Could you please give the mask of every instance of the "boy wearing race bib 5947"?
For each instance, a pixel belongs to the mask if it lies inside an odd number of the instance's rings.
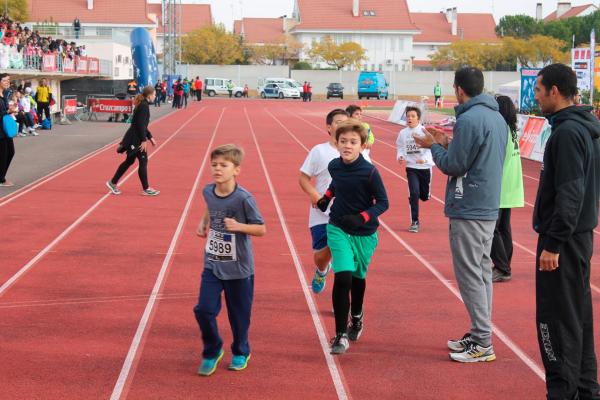
[[[263,219],[251,193],[236,184],[236,177],[239,173],[243,152],[238,146],[229,144],[218,147],[211,152],[211,170],[214,182],[202,189],[207,208],[198,228],[197,235],[207,238],[204,259],[204,270],[202,274],[198,303],[194,309],[195,316],[200,328],[204,345],[203,358],[198,373],[204,376],[212,375],[224,354],[223,343],[218,331],[217,317],[221,307],[221,293],[224,292],[233,338],[231,349],[233,354],[229,369],[236,371],[245,369],[250,358],[250,349],[248,334],[253,299],[254,277],[254,264],[252,246],[249,236],[263,236],[266,231]]]
[[[408,127],[402,130],[399,134],[396,142],[397,148],[397,160],[402,164],[406,161],[406,172],[409,190],[409,199],[411,214],[411,225],[409,229],[410,232],[417,233],[419,229],[419,200],[426,201],[430,199],[431,173],[434,164],[430,149],[421,148],[415,142],[413,134],[420,136],[425,128],[420,124],[421,113],[420,108],[410,106],[406,108],[406,116]]]

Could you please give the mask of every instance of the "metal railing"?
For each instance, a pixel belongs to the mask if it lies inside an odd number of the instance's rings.
[[[0,45],[0,70],[4,70],[8,69],[13,70],[36,71],[66,73],[72,73],[111,76],[113,75],[112,60],[102,60],[92,57],[79,57],[71,58],[59,54],[43,55],[23,55],[23,51],[21,52],[12,51],[9,46]]]
[[[33,24],[30,28],[35,31],[36,29],[42,37],[48,36],[55,37],[59,37],[66,40],[75,40],[82,39],[89,40],[96,39],[110,41],[125,44],[129,44],[129,35],[132,29],[124,28],[103,27],[99,26],[96,27],[92,26],[81,27],[78,33],[72,26],[42,25]]]

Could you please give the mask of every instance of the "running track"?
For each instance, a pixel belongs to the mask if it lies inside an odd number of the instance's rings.
[[[310,147],[327,139],[323,118],[328,110],[344,102],[302,104],[294,101],[207,100],[154,122],[152,130],[160,144],[152,152],[149,168],[151,184],[163,191],[158,198],[141,197],[136,172],[122,184],[122,196],[109,196],[103,185],[122,159],[114,153],[114,145],[16,195],[0,198],[4,250],[0,256],[0,324],[2,399],[186,399],[198,397],[212,399],[337,399],[544,399],[544,387],[534,325],[534,254],[536,237],[530,228],[531,206],[512,212],[515,246],[513,281],[495,286],[494,301],[495,345],[498,361],[467,366],[448,361],[446,339],[461,336],[468,328],[468,316],[456,293],[443,210],[445,177],[435,171],[431,201],[422,206],[422,230],[418,235],[408,233],[409,217],[405,174],[395,160],[394,142],[399,127],[376,120],[369,120],[377,138],[372,154],[386,184],[391,206],[382,219],[380,241],[369,275],[365,309],[365,333],[344,357],[330,357],[326,343],[332,335],[331,278],[323,295],[313,296],[308,287],[313,271],[307,222],[308,204],[297,183],[298,169]],[[195,374],[201,356],[201,342],[193,314],[202,266],[203,241],[194,234],[203,210],[200,190],[210,180],[207,153],[214,145],[233,142],[242,145],[246,152],[239,183],[254,193],[267,225],[268,235],[254,240],[257,267],[255,301],[251,331],[252,357],[248,370],[235,373],[226,370],[230,349],[214,376],[205,379]],[[534,202],[540,164],[524,161],[526,202]],[[594,303],[598,319],[600,272],[593,270]],[[224,309],[219,321],[226,344],[231,341]]]

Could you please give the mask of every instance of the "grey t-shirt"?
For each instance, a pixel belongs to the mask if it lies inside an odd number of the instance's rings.
[[[229,233],[225,227],[224,218],[232,218],[241,223],[248,224],[264,224],[264,221],[257,207],[254,196],[238,184],[232,193],[225,197],[220,197],[215,194],[215,184],[208,184],[203,190],[203,195],[207,205],[210,218],[210,225],[205,250],[205,268],[211,270],[218,279],[229,280],[246,278],[254,274],[254,267],[253,252],[250,237],[242,233]]]

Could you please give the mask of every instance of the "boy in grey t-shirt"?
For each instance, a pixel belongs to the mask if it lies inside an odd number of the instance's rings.
[[[217,317],[221,307],[221,293],[224,292],[229,319],[233,335],[232,351],[233,355],[228,369],[236,371],[246,369],[250,355],[248,335],[253,297],[254,273],[254,262],[250,236],[263,236],[266,231],[263,219],[251,194],[236,183],[236,177],[239,173],[243,152],[237,145],[223,145],[214,149],[211,154],[211,170],[214,181],[203,189],[203,194],[207,207],[197,232],[199,236],[207,238],[205,249],[204,264],[198,302],[194,309],[195,316],[200,328],[204,345],[203,358],[198,373],[204,376],[212,375],[224,354],[223,342],[218,332]]]

